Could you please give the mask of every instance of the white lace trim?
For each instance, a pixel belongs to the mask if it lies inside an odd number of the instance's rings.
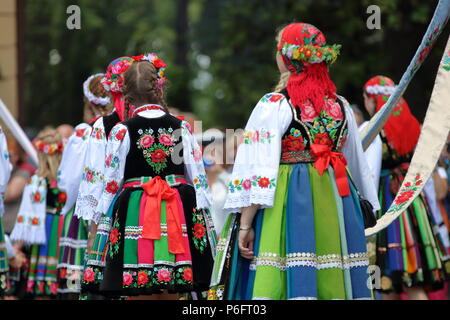
[[[284,272],[287,268],[298,267],[310,267],[315,268],[318,270],[334,268],[345,269],[349,269],[357,267],[369,266],[368,253],[353,253],[348,255],[342,256],[338,254],[333,254],[318,256],[313,253],[307,253],[303,252],[299,253],[290,253],[285,257],[281,257],[277,254],[268,252],[268,253],[263,252],[255,259],[254,259],[250,265],[250,270],[256,270],[258,266],[272,266]]]
[[[241,212],[241,209],[247,207],[251,206],[253,204],[258,204],[265,208],[273,207],[274,200],[275,196],[275,188],[269,192],[263,194],[259,193],[252,193],[242,194],[241,192],[232,194],[229,193],[225,204],[224,209],[225,213],[232,213]]]
[[[74,248],[86,248],[87,244],[87,240],[80,240],[69,238],[64,237],[60,238],[60,244],[59,242],[60,247],[63,246]]]
[[[95,215],[95,213],[94,212],[98,204],[98,200],[94,197],[91,195],[83,195],[79,194],[77,200],[77,202],[74,214],[79,218],[89,221],[92,220]],[[98,221],[95,222],[98,223]]]

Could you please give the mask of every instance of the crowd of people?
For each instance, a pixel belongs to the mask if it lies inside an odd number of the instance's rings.
[[[358,133],[367,125],[362,111],[339,94],[327,70],[339,55],[340,45],[328,45],[321,31],[308,23],[292,23],[282,29],[276,37],[276,63],[280,72],[280,80],[273,92],[265,94],[256,105],[244,129],[213,128],[203,132],[196,132],[196,116],[165,104],[166,64],[154,53],[117,58],[108,65],[104,73],[89,76],[83,85],[83,122],[73,128],[67,124],[42,129],[32,141],[39,158],[35,167],[12,135],[0,131],[0,191],[2,195],[0,216],[0,292],[4,299],[116,300],[121,299],[151,300],[174,299],[242,300],[255,299],[448,299],[448,274],[450,270],[450,198],[449,192],[450,148],[446,147],[432,177],[428,181],[416,180],[417,185],[426,184],[424,191],[403,214],[384,230],[366,239],[364,231],[391,206],[408,169],[421,129],[419,121],[413,116],[405,99],[401,98],[383,129],[365,152]],[[375,76],[361,86],[365,109],[370,117],[381,109],[395,89],[395,82],[386,76]],[[368,265],[380,267],[380,286],[368,285]]]

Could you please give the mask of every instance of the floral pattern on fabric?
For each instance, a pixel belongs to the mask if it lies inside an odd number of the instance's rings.
[[[84,171],[82,176],[82,180],[93,184],[100,182],[102,182],[104,179],[103,173],[102,172],[93,170],[85,166]]]
[[[77,137],[83,140],[84,142],[87,139],[90,133],[90,130],[86,128],[81,128],[83,129],[77,129],[75,132],[76,137]]]
[[[100,267],[87,267],[83,273],[82,282],[84,285],[97,284],[99,284],[102,280],[103,278],[103,274]]]
[[[263,128],[264,129],[252,131],[254,130],[246,130],[243,136],[243,140],[245,144],[260,143],[271,143],[273,138],[275,137],[275,135],[270,133],[270,132]]]
[[[120,225],[118,220],[117,219],[114,223],[113,227],[109,235],[109,254],[110,258],[113,258],[119,251],[121,238],[121,234],[119,231]]]
[[[115,156],[112,155],[114,154],[110,154],[106,157],[105,161],[105,164],[107,168],[115,168],[119,166],[119,157]]]
[[[177,141],[173,134],[173,128],[166,129],[160,128],[157,133],[152,130],[154,129],[150,129],[144,130],[140,129],[138,132],[140,137],[137,143],[138,148],[143,150],[143,154],[147,162],[158,175],[167,165],[168,159],[174,150],[174,147]]]
[[[270,93],[268,94],[267,94],[261,98],[260,102],[266,103],[270,103],[270,102],[274,103],[277,102],[283,98],[285,97],[281,94],[275,93]]]
[[[98,140],[103,140],[107,137],[105,137],[105,132],[103,128],[95,128],[92,130],[91,137],[92,137]]]
[[[193,179],[193,183],[195,188],[198,189],[202,188],[207,189],[208,187],[208,185],[206,175],[202,174],[200,174],[200,175]]]
[[[236,191],[240,191],[245,190],[247,191],[253,188],[270,189],[275,188],[276,186],[276,178],[270,178],[262,176],[252,176],[254,177],[243,179],[236,179],[230,182],[228,186],[229,188],[229,192],[233,193]]]
[[[446,71],[450,71],[450,51],[449,51],[445,53],[443,59],[443,67]]]
[[[397,196],[393,204],[386,213],[390,213],[396,211],[401,210],[404,205],[411,199],[419,188],[419,186],[423,184],[423,180],[422,179],[421,174],[417,173],[413,181],[407,181],[399,191]]]
[[[161,265],[152,268],[132,269],[128,269],[124,270],[122,284],[124,289],[140,288],[138,289],[148,288],[152,288],[153,286],[162,287],[183,286],[188,286],[193,284],[193,273],[190,265],[176,267]]]
[[[192,238],[195,248],[202,253],[204,252],[206,247],[208,246],[208,242],[205,222],[203,218],[202,211],[200,210],[194,209],[192,216],[193,227],[192,228]]]

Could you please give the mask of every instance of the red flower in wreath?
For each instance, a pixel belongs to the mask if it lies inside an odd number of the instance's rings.
[[[308,48],[305,52],[305,56],[308,57],[310,57],[312,55],[312,51],[309,49]]]
[[[143,285],[147,284],[149,280],[148,275],[147,273],[141,271],[141,272],[138,273],[138,275],[137,279],[138,285]]]
[[[300,137],[295,137],[291,135],[290,135],[285,139],[284,139],[282,143],[282,147],[283,151],[287,151],[291,152],[296,151],[301,151],[305,149],[305,147],[303,137],[299,136]]]
[[[139,62],[140,60],[141,62],[144,57],[144,55],[139,55],[137,56],[132,56],[132,59],[138,62]]]
[[[273,94],[269,99],[269,101],[274,102],[278,102],[283,96],[279,94]]]
[[[258,182],[259,187],[264,188],[268,188],[270,184],[270,180],[266,177],[262,178],[260,178]]]
[[[194,236],[199,239],[202,238],[205,234],[206,229],[205,228],[202,223],[196,223],[194,226]]]
[[[160,149],[157,149],[153,151],[151,155],[152,161],[157,163],[165,161],[167,155],[164,150]]]
[[[109,237],[111,244],[115,244],[118,240],[119,236],[119,232],[117,228],[113,228],[115,229],[111,230],[110,237]]]
[[[36,192],[34,195],[34,202],[40,202],[41,200],[41,196],[39,192]]]
[[[66,192],[60,192],[58,195],[58,202],[61,204],[65,204],[66,200],[67,200],[67,196]]]
[[[124,137],[127,130],[126,129],[122,129],[118,131],[115,137],[117,139],[115,140],[122,141]]]
[[[154,67],[158,69],[161,68],[166,68],[167,66],[162,60],[158,58],[159,59],[155,59],[153,62]]]
[[[94,272],[91,268],[87,268],[89,269],[86,269],[84,273],[83,278],[85,282],[93,282],[95,278],[94,277],[95,273]]]
[[[314,139],[314,143],[324,145],[326,145],[330,147],[333,147],[333,143],[330,138],[328,134],[329,133],[324,132],[324,133],[317,134]]]
[[[401,193],[395,201],[396,204],[398,205],[402,204],[406,202],[414,195],[414,191],[406,191],[402,193]]]
[[[110,181],[112,182],[108,182],[106,186],[106,191],[111,194],[116,194],[118,191],[119,187],[117,182],[115,181]]]
[[[38,225],[39,223],[39,218],[36,217],[32,219],[32,222],[31,220],[32,225]]]
[[[183,279],[188,282],[192,282],[193,277],[193,273],[191,268],[186,268],[183,272]]]

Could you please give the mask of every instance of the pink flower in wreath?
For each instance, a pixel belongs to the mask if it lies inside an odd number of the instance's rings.
[[[244,190],[250,190],[252,185],[251,182],[251,180],[247,179],[243,181],[242,186]]]
[[[158,138],[159,142],[162,144],[166,146],[172,146],[173,144],[171,137],[169,134],[161,134]]]
[[[341,108],[339,104],[331,99],[327,99],[325,103],[325,109],[328,115],[332,117],[333,119],[338,121],[343,120],[343,116]]]
[[[87,282],[93,282],[94,280],[94,272],[91,268],[87,268],[84,273],[83,278],[84,281]]]
[[[166,282],[166,283],[170,281],[171,280],[171,276],[169,271],[166,269],[160,269],[157,275],[158,281],[162,282]]]
[[[301,107],[300,105],[301,113],[301,120],[304,122],[313,122],[316,117],[318,117],[316,110],[315,110],[313,105],[308,101],[309,102],[305,102]]]
[[[140,142],[140,143],[143,148],[148,148],[152,146],[154,142],[154,138],[153,137],[149,135],[144,135],[146,136],[143,136]]]
[[[123,273],[123,286],[130,286],[132,284],[133,278],[131,274],[127,272]]]

